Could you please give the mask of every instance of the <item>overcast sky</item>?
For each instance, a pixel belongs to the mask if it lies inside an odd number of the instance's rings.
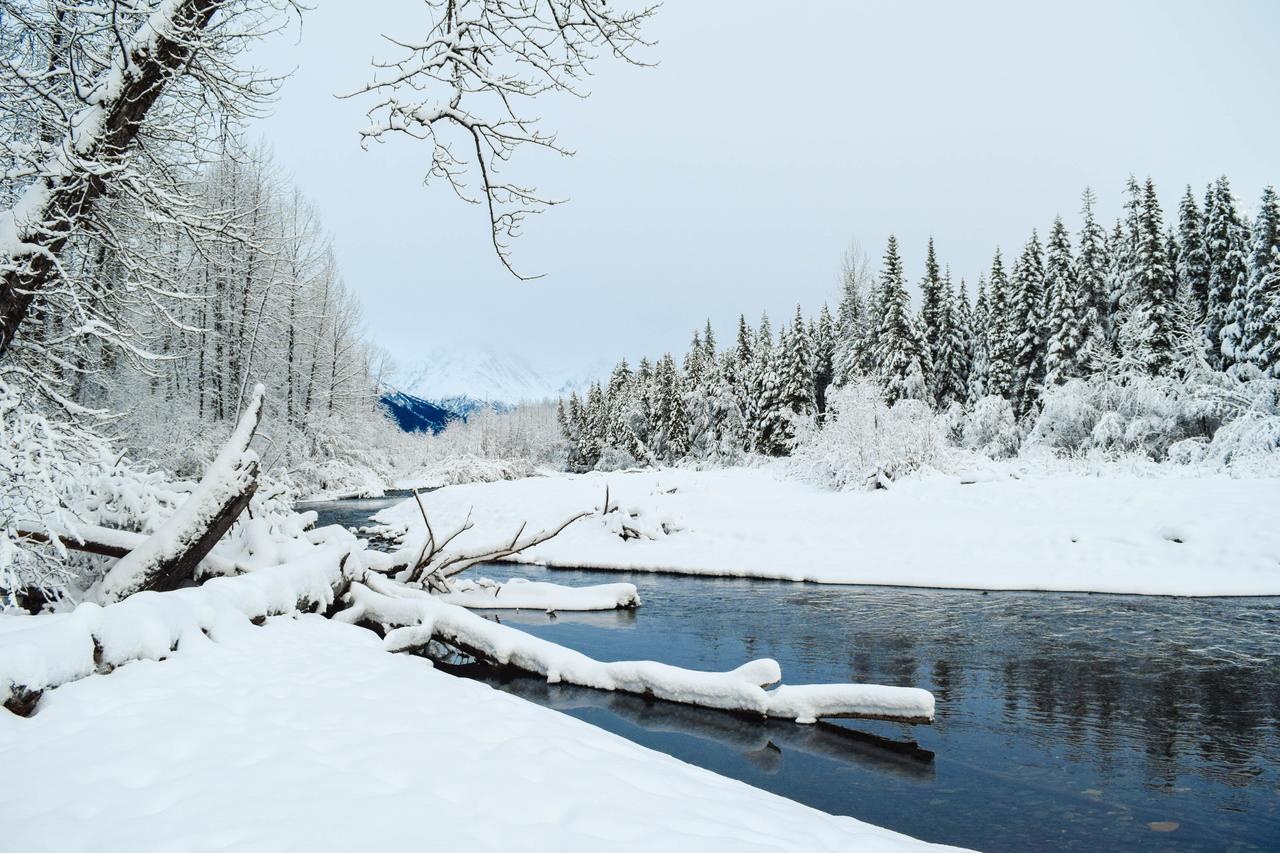
[[[254,125],[284,167],[321,209],[347,281],[363,300],[370,332],[408,370],[432,348],[481,345],[520,355],[543,372],[567,376],[596,361],[680,349],[707,316],[727,336],[738,314],[780,316],[835,300],[840,256],[854,237],[877,262],[888,233],[897,233],[913,283],[921,275],[926,239],[933,234],[941,259],[972,284],[998,244],[1012,252],[1060,211],[1074,228],[1082,187],[1094,186],[1104,218],[1114,218],[1127,174],[1154,177],[1169,215],[1186,182],[1200,194],[1211,177],[1226,172],[1243,202],[1252,206],[1263,185],[1280,181],[1279,2],[1138,2],[1008,3],[668,1],[652,22],[654,69],[600,62],[589,101],[558,100],[537,111],[576,157],[538,156],[518,177],[569,201],[532,221],[513,252],[519,269],[546,275],[532,284],[514,280],[491,254],[484,210],[458,203],[445,186],[422,186],[429,149],[405,143],[360,150],[357,130],[364,122],[361,104],[333,97],[368,80],[370,58],[392,56],[379,34],[410,38],[425,31],[423,0],[317,0],[299,30],[263,45],[255,61],[275,69],[297,67],[272,115]]]

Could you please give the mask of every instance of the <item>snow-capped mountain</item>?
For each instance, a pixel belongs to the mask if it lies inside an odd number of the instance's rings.
[[[411,395],[435,402],[453,410],[478,403],[500,403],[507,404],[554,399],[575,390],[582,394],[591,382],[607,376],[608,368],[593,365],[569,379],[553,380],[534,367],[526,360],[489,349],[473,350],[435,350],[417,368],[402,372],[397,387]]]

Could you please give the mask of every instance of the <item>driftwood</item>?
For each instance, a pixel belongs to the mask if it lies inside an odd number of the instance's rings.
[[[121,558],[142,544],[147,538],[144,534],[91,525],[77,525],[75,535],[60,531],[53,534],[52,538],[48,532],[29,528],[20,524],[18,533],[21,538],[36,542],[45,543],[56,540],[64,548],[117,559]]]
[[[191,495],[166,522],[142,543],[121,558],[103,579],[101,589],[105,601],[118,601],[138,591],[173,589],[193,578],[196,569],[248,505],[257,487],[258,459],[249,447],[261,415],[264,390],[259,384],[237,427]]]

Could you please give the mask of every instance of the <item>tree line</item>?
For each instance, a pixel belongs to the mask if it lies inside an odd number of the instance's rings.
[[[1190,346],[1208,368],[1241,378],[1280,377],[1280,203],[1273,187],[1265,187],[1253,218],[1242,213],[1225,176],[1210,183],[1200,202],[1189,185],[1179,202],[1176,222],[1167,226],[1154,183],[1129,178],[1123,212],[1109,232],[1096,219],[1094,193],[1084,190],[1080,229],[1073,237],[1059,215],[1043,241],[1035,229],[1011,265],[997,248],[988,271],[978,277],[972,300],[965,279],[955,280],[929,241],[917,307],[908,291],[898,241],[890,234],[877,277],[855,253],[843,266],[841,299],[834,317],[825,304],[809,321],[800,310],[775,336],[767,314],[753,327],[741,316],[733,344],[719,349],[710,323],[697,333],[680,366],[670,353],[653,362],[643,358],[634,370],[623,360],[607,382],[561,401],[559,417],[572,468],[730,458],[749,452],[780,457],[790,452],[800,419],[826,417],[828,390],[865,378],[877,381],[889,405],[904,399],[920,400],[939,410],[971,407],[987,396],[1004,398],[1024,425],[1036,417],[1044,388],[1073,379],[1089,379],[1116,362],[1135,374],[1156,375],[1174,369],[1178,354]]]

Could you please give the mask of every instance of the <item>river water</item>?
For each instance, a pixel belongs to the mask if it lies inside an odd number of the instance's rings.
[[[500,611],[486,615],[603,660],[652,659],[697,669],[729,669],[753,657],[777,658],[787,683],[859,681],[924,687],[937,696],[937,722],[930,727],[855,721],[809,726],[754,720],[637,697],[562,686],[476,667],[460,668],[464,673],[671,755],[835,814],[845,814],[924,839],[987,850],[1280,850],[1280,599],[1182,599],[1076,594],[1002,593],[821,585],[633,573],[557,570],[506,564],[473,568],[471,575],[546,579],[572,586],[626,580],[638,586],[644,604],[637,610],[586,614]],[[337,513],[321,519],[356,524]],[[360,501],[360,514],[382,505]]]

